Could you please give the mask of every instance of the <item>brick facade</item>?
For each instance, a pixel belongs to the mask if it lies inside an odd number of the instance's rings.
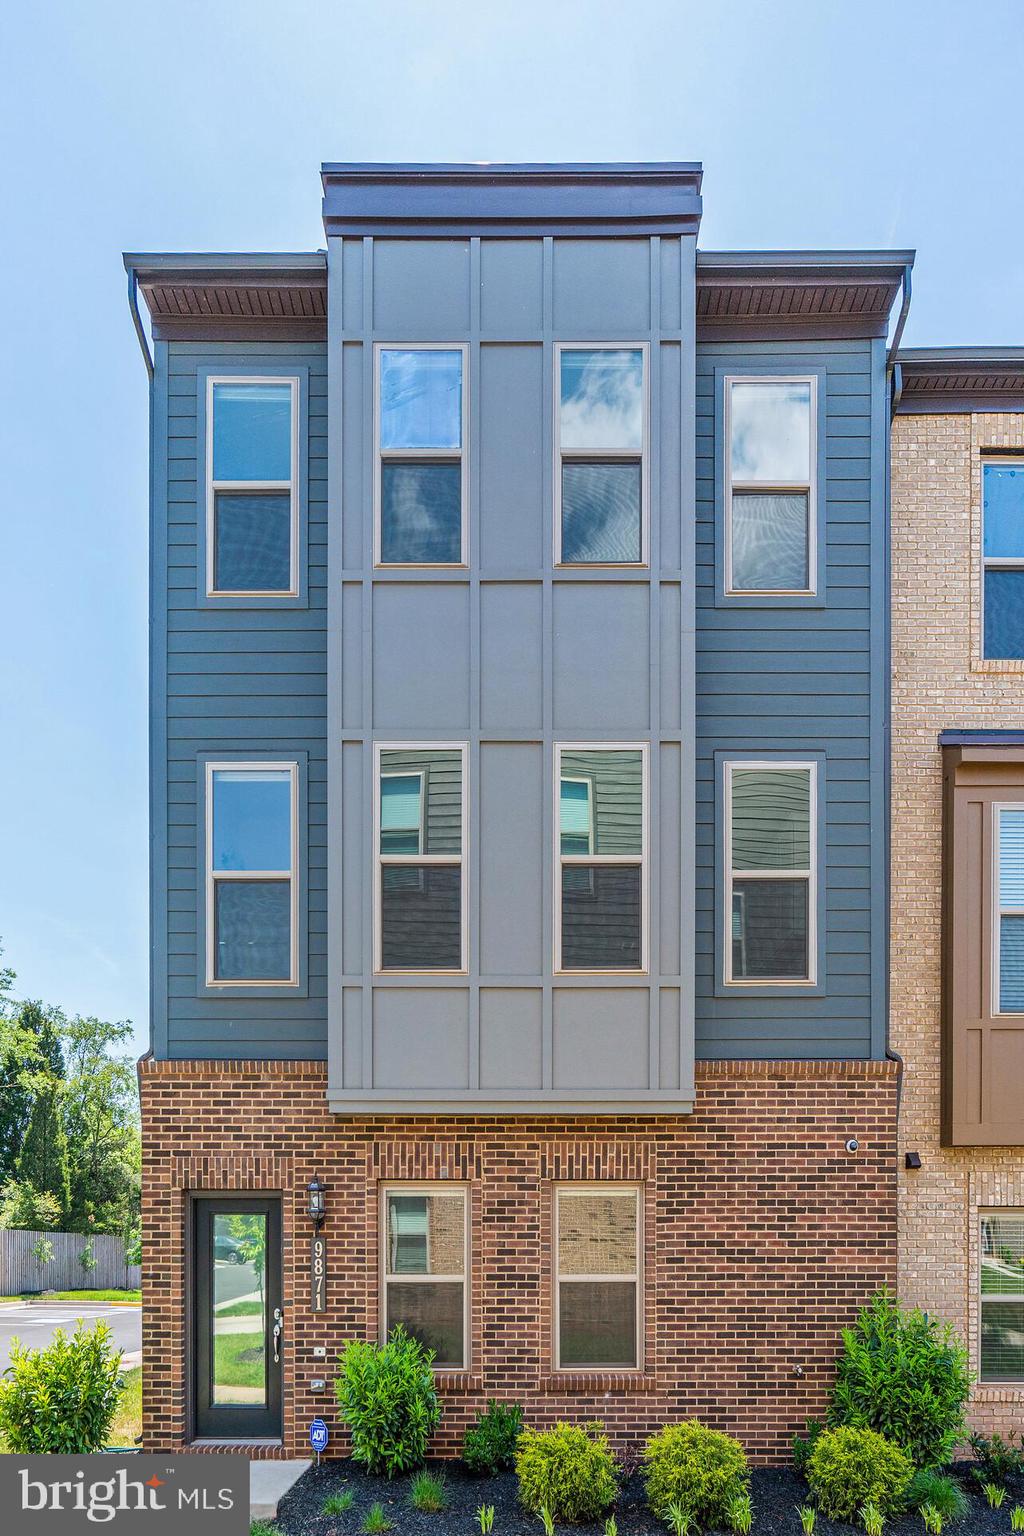
[[[901,1151],[920,1152],[923,1168],[899,1176],[899,1276],[902,1297],[951,1321],[967,1339],[976,1371],[979,1345],[978,1212],[987,1206],[1024,1206],[1024,1148],[946,1149],[939,1145],[941,873],[941,756],[936,740],[941,729],[1024,728],[1024,662],[981,660],[981,464],[984,453],[1024,449],[1024,414],[903,414],[895,420],[892,441],[892,568],[893,578],[891,1042],[907,1064],[899,1130]],[[1024,1388],[979,1386],[974,1393],[973,1420],[980,1428],[1018,1430],[1024,1408]]]
[[[841,1328],[880,1285],[895,1282],[896,1067],[884,1061],[698,1063],[696,1112],[687,1117],[355,1118],[329,1113],[320,1063],[146,1061],[141,1066],[144,1154],[144,1445],[151,1451],[179,1449],[187,1439],[185,1339],[186,1217],[189,1191],[281,1191],[287,1328],[283,1444],[262,1454],[302,1455],[309,1418],[320,1412],[332,1427],[332,1450],[345,1451],[331,1395],[310,1393],[312,1376],[332,1377],[338,1349],[349,1336],[376,1337],[379,1320],[379,1188],[389,1181],[450,1180],[468,1189],[471,1254],[471,1368],[440,1377],[445,1411],[436,1449],[454,1454],[468,1420],[494,1395],[519,1399],[532,1423],[602,1418],[619,1447],[628,1448],[662,1423],[692,1414],[739,1437],[756,1461],[785,1459],[793,1431],[823,1409]],[[551,1238],[553,1185],[564,1180],[635,1182],[643,1188],[643,1366],[638,1373],[553,1372]],[[307,1183],[316,1171],[327,1186],[328,1302],[326,1314],[309,1313]],[[311,1354],[315,1344],[327,1345],[327,1364]]]

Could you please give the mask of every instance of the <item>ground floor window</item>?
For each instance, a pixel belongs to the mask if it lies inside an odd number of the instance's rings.
[[[640,1364],[640,1278],[641,1222],[640,1189],[635,1186],[565,1186],[555,1189],[555,1362],[557,1368],[637,1368]]]
[[[467,1365],[468,1241],[466,1189],[418,1185],[385,1187],[382,1212],[383,1336],[387,1337],[398,1323],[435,1353],[435,1366],[461,1369]]]
[[[1024,1382],[1024,1211],[982,1212],[980,1225],[980,1381],[985,1382]]]

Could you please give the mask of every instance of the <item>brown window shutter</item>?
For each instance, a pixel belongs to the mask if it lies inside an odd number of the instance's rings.
[[[1024,1145],[1024,1015],[1000,1015],[994,970],[995,876],[995,806],[1024,804],[1024,747],[986,747],[947,746],[943,748],[944,811],[943,834],[942,1043],[942,1142],[948,1146]]]

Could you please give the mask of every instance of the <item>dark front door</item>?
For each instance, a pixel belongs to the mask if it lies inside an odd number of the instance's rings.
[[[195,1322],[194,1355],[195,1433],[201,1438],[278,1438],[281,1434],[281,1378],[284,1338],[281,1296],[281,1246],[280,1203],[276,1198],[212,1196],[194,1201],[194,1310]]]

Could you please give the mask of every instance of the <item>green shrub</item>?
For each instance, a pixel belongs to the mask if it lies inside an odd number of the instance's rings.
[[[462,1446],[462,1458],[468,1470],[476,1474],[492,1476],[514,1464],[517,1441],[523,1425],[522,1408],[517,1404],[501,1404],[492,1399],[488,1403],[486,1411],[479,1413],[474,1423],[467,1429]]]
[[[808,1462],[808,1482],[820,1508],[831,1518],[851,1521],[862,1504],[874,1503],[885,1516],[901,1510],[914,1471],[912,1461],[901,1448],[870,1429],[851,1427],[840,1427],[821,1433]]]
[[[924,1469],[916,1472],[904,1496],[907,1508],[919,1511],[926,1503],[939,1512],[944,1521],[953,1522],[964,1518],[969,1511],[969,1502],[963,1490],[953,1478],[932,1469]]]
[[[659,1518],[667,1519],[671,1504],[678,1504],[699,1525],[723,1524],[732,1499],[746,1491],[747,1465],[744,1450],[738,1442],[693,1420],[667,1426],[648,1440],[642,1454],[644,1482],[650,1507]]]
[[[1019,1449],[1014,1447],[1012,1433],[1005,1439],[998,1434],[987,1437],[979,1433],[972,1433],[968,1438],[975,1460],[971,1471],[979,1483],[991,1482],[1004,1483],[1008,1477],[1024,1474],[1024,1435]]]
[[[574,1426],[560,1422],[550,1431],[523,1430],[519,1438],[515,1458],[520,1500],[529,1511],[538,1515],[546,1508],[552,1519],[572,1522],[592,1520],[603,1514],[615,1499],[618,1491],[616,1463],[601,1424]]]
[[[414,1479],[410,1489],[410,1502],[414,1508],[425,1513],[438,1513],[447,1506],[447,1493],[444,1479],[425,1470],[418,1473]]]
[[[880,1292],[862,1312],[855,1327],[843,1331],[843,1348],[829,1412],[830,1425],[872,1429],[905,1450],[916,1467],[940,1467],[950,1463],[955,1446],[965,1435],[965,1411],[971,1385],[967,1353],[949,1325],[939,1323],[916,1309],[904,1309],[887,1292]]]
[[[89,1453],[101,1450],[106,1443],[122,1393],[120,1370],[121,1351],[112,1348],[110,1330],[103,1321],[88,1329],[80,1322],[72,1336],[57,1328],[50,1344],[41,1350],[24,1347],[17,1338],[12,1339],[9,1368],[0,1384],[0,1438],[6,1439],[8,1452],[21,1455],[48,1453]]]
[[[350,1340],[341,1356],[340,1373],[336,1381],[336,1394],[343,1421],[351,1432],[352,1458],[373,1474],[392,1476],[422,1465],[430,1437],[440,1421],[441,1410],[431,1369],[434,1355],[398,1325],[385,1346]]]
[[[795,1434],[792,1438],[791,1445],[794,1470],[801,1475],[805,1475],[807,1464],[815,1443],[824,1426],[820,1421],[808,1418],[805,1423],[805,1436]]]

